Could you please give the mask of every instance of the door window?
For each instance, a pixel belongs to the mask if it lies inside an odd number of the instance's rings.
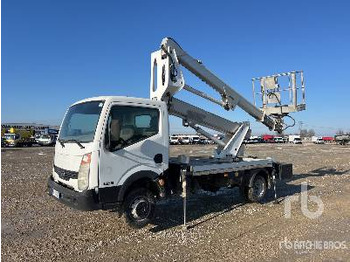
[[[111,151],[115,151],[133,144],[148,138],[158,133],[159,131],[159,110],[154,108],[137,107],[129,106],[113,106],[111,109],[107,125],[105,141],[106,148],[107,148]]]

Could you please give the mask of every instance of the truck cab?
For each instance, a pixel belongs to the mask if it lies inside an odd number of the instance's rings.
[[[274,142],[277,143],[284,143],[283,137],[274,137]]]
[[[294,137],[292,141],[293,144],[302,144],[301,138],[299,137]]]
[[[140,98],[122,97],[97,97],[80,101],[70,106],[63,119],[55,149],[55,154],[52,175],[49,179],[49,193],[60,201],[77,209],[88,210],[113,208],[121,202],[130,185],[134,183],[153,183],[162,172],[168,168],[168,121],[167,108],[164,102]]]
[[[19,134],[11,133],[5,133],[4,136],[3,136],[8,146],[12,146],[12,147],[16,146],[17,142],[20,138],[20,135]]]
[[[5,132],[4,137],[8,146],[12,147],[31,146],[35,143],[35,141],[33,135],[34,131],[32,130],[16,130],[12,128],[11,127],[10,133],[6,133]]]
[[[174,136],[170,136],[169,141],[169,142],[171,145],[175,145],[179,144],[179,138],[178,137],[173,135]]]
[[[312,138],[311,139],[314,144],[324,144],[324,141],[322,137],[318,136],[312,136]]]
[[[187,145],[191,144],[191,140],[189,136],[182,136],[180,142],[182,143],[180,144]]]

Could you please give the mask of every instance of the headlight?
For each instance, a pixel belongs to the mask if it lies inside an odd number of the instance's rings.
[[[81,162],[78,175],[78,189],[80,190],[84,190],[88,188],[89,173],[91,160],[91,153],[87,153],[89,154],[85,154],[82,159]]]

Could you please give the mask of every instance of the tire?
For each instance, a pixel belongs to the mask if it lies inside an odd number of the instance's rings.
[[[132,190],[125,199],[124,204],[124,210],[126,222],[133,228],[141,228],[145,226],[150,223],[154,216],[155,210],[155,199],[152,193],[148,189],[144,188],[140,188]]]
[[[267,193],[267,184],[266,179],[262,176],[258,174],[253,178],[252,185],[252,187],[246,186],[241,187],[241,192],[245,199],[249,202],[261,202],[265,197]]]

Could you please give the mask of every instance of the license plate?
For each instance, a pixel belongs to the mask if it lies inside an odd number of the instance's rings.
[[[52,190],[52,196],[56,197],[58,200],[60,198],[60,194],[57,190],[53,189]]]

